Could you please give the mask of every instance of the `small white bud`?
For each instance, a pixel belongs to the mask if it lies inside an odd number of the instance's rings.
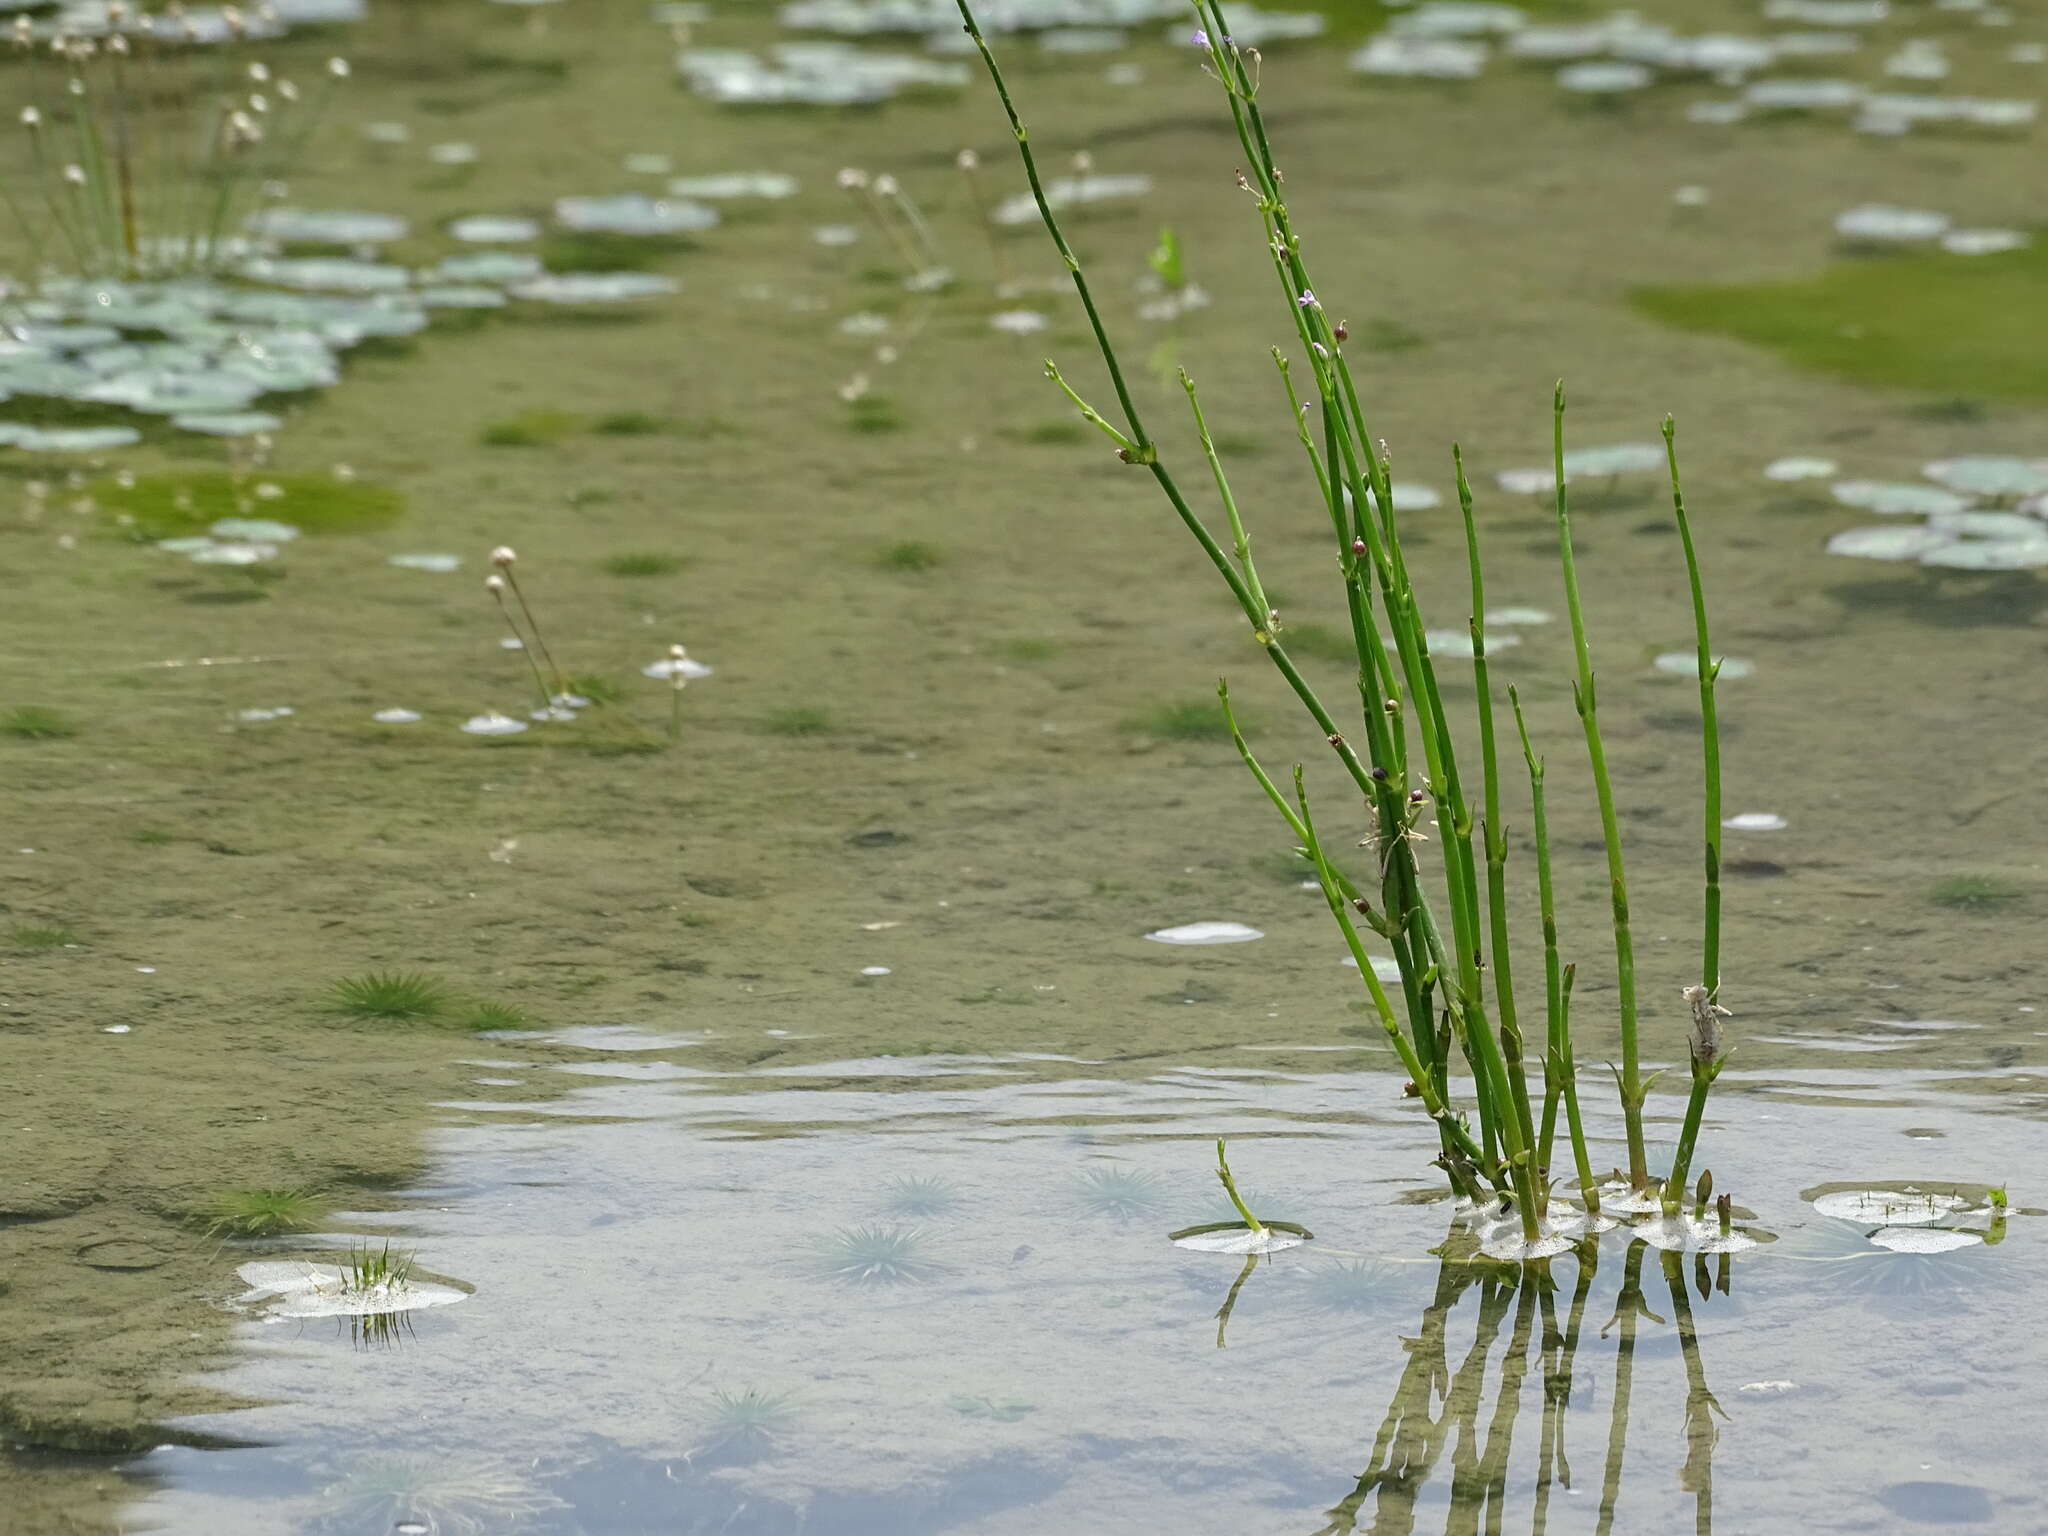
[[[509,546],[502,545],[493,549],[490,555],[490,560],[493,565],[503,568],[513,565],[517,558],[515,551]]]
[[[978,155],[973,149],[967,148],[959,151],[956,157],[956,164],[962,171],[972,171],[978,168],[980,162]]]
[[[879,196],[890,197],[897,196],[899,189],[898,184],[892,175],[884,173],[875,178],[873,184],[874,190]]]
[[[330,76],[337,79],[346,78],[350,75],[350,64],[345,58],[335,57],[329,59],[326,66],[327,71]]]
[[[505,588],[506,584],[503,577],[494,573],[486,577],[483,584],[486,590],[496,594],[501,594]]]
[[[29,106],[22,109],[20,115],[20,121],[24,127],[34,130],[40,127],[42,120],[40,110],[33,106]]]
[[[65,166],[62,173],[64,180],[71,185],[81,187],[85,185],[87,180],[86,174],[81,166],[74,163]]]
[[[668,654],[671,661],[680,661],[686,658],[686,648],[680,644],[671,644],[668,649]]]
[[[837,184],[844,190],[858,190],[867,186],[869,179],[866,172],[854,167],[846,167],[837,172]]]

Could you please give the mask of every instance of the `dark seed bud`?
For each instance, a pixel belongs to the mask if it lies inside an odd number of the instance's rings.
[[[1368,553],[1368,547],[1364,540],[1355,538],[1351,545],[1351,551],[1356,556],[1362,556]]]
[[[1418,805],[1424,802],[1426,797],[1424,791],[1420,789],[1411,790],[1408,798],[1410,804]]]
[[[1340,733],[1331,733],[1327,738],[1329,744],[1334,748],[1341,748],[1345,743],[1345,739]]]
[[[1384,767],[1374,766],[1371,771],[1371,776],[1375,781],[1384,782],[1388,780],[1389,776],[1388,772]]]
[[[1335,340],[1341,343],[1348,340],[1348,324],[1341,321],[1334,328],[1333,333]]]
[[[1124,464],[1132,464],[1136,462],[1130,450],[1128,449],[1118,449],[1117,456]]]
[[[1362,896],[1353,898],[1353,904],[1356,910],[1362,914],[1369,914],[1371,910],[1369,901]]]

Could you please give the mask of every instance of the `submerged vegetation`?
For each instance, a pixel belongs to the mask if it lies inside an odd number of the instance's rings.
[[[315,1231],[328,1219],[332,1202],[321,1192],[303,1189],[256,1188],[225,1191],[213,1197],[202,1210],[205,1231],[211,1236],[256,1238]]]
[[[840,1229],[820,1244],[814,1257],[814,1269],[823,1278],[850,1285],[889,1285],[920,1282],[935,1278],[945,1267],[930,1257],[926,1240],[919,1229],[864,1224]]]
[[[54,709],[35,705],[19,705],[0,713],[0,732],[18,739],[42,741],[66,739],[77,734],[77,726],[69,717]]]
[[[1072,280],[1111,383],[1114,419],[1078,394],[1052,362],[1046,374],[1125,464],[1146,470],[1230,590],[1256,643],[1310,716],[1371,824],[1368,867],[1356,873],[1319,834],[1301,764],[1279,783],[1258,761],[1231,711],[1227,685],[1218,686],[1222,723],[1311,866],[1412,1092],[1439,1127],[1440,1164],[1466,1198],[1499,1200],[1517,1216],[1523,1256],[1541,1258],[1566,1246],[1565,1231],[1600,1221],[1601,1194],[1583,1125],[1569,1011],[1574,967],[1564,962],[1553,914],[1551,857],[1544,812],[1544,761],[1532,744],[1514,689],[1506,690],[1531,798],[1544,952],[1541,1043],[1527,1046],[1511,961],[1501,731],[1483,627],[1484,571],[1471,491],[1458,450],[1452,451],[1470,575],[1469,641],[1479,753],[1471,762],[1447,706],[1437,657],[1465,666],[1468,653],[1430,630],[1406,563],[1389,457],[1372,430],[1344,350],[1350,333],[1313,286],[1259,102],[1260,56],[1235,41],[1218,0],[1194,0],[1206,72],[1221,86],[1244,159],[1238,183],[1251,197],[1301,351],[1297,360],[1273,351],[1279,384],[1329,519],[1344,585],[1361,706],[1357,726],[1344,727],[1291,659],[1287,629],[1262,585],[1229,476],[1190,375],[1178,374],[1227,538],[1212,533],[1147,427],[1081,261],[1070,247],[1031,142],[968,0],[957,8],[1010,120],[1037,211]],[[1617,808],[1600,727],[1566,491],[1565,391],[1553,397],[1553,484],[1558,553],[1576,663],[1573,687],[1600,816],[1612,908],[1621,1056],[1615,1074],[1627,1136],[1627,1189],[1637,1202],[1660,1190],[1665,1218],[1676,1217],[1706,1097],[1727,1055],[1720,1029],[1720,777],[1715,688],[1703,585],[1681,489],[1673,425],[1666,418],[1664,455],[1692,598],[1704,757],[1703,834],[1705,876],[1699,983],[1686,991],[1692,1092],[1674,1166],[1661,1181],[1647,1159],[1633,933]],[[1580,1209],[1550,1210],[1563,1121]],[[1399,990],[1391,995],[1369,963],[1361,927],[1393,949]],[[1472,1074],[1477,1123],[1451,1102],[1453,1053]],[[1183,705],[1152,724],[1157,735],[1196,736],[1202,717]],[[1435,833],[1442,856],[1426,861],[1421,846]],[[1246,1226],[1257,1237],[1262,1225],[1238,1202]],[[1540,1090],[1531,1098],[1531,1056]]]

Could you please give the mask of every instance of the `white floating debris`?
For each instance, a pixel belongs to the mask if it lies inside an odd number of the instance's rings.
[[[422,717],[420,713],[403,707],[393,707],[377,711],[371,717],[373,721],[382,724],[406,724],[419,722]]]
[[[476,163],[480,158],[480,152],[474,144],[458,141],[441,143],[431,146],[427,152],[427,158],[433,163],[448,166],[463,166]]]
[[[877,965],[864,967],[859,971],[862,976],[874,977],[890,975],[892,971],[890,967]]]
[[[1533,495],[1551,493],[1555,488],[1554,471],[1547,469],[1525,469],[1502,471],[1496,477],[1496,482],[1502,490],[1514,495]]]
[[[238,711],[235,718],[240,722],[255,723],[264,722],[292,716],[295,712],[289,705],[269,708],[251,708]]]
[[[627,173],[638,175],[667,175],[674,169],[671,156],[660,153],[632,153],[623,157],[622,166]]]
[[[387,563],[395,567],[438,573],[453,572],[461,567],[462,561],[458,555],[439,553],[403,553],[390,556]]]
[[[1401,978],[1401,970],[1398,962],[1392,956],[1369,955],[1368,959],[1374,975],[1383,982],[1399,982]],[[1352,968],[1357,968],[1357,961],[1353,956],[1345,955],[1342,964]]]
[[[1981,1234],[1967,1231],[1913,1227],[1887,1227],[1871,1233],[1868,1240],[1875,1245],[1896,1253],[1926,1255],[1940,1254],[1983,1245]]]
[[[1861,105],[1871,93],[1858,82],[1833,78],[1782,77],[1752,81],[1743,90],[1743,102],[1751,109],[1768,112],[1801,112],[1847,110]]]
[[[1152,177],[1140,174],[1125,175],[1095,175],[1056,179],[1045,185],[1046,202],[1056,210],[1098,202],[1148,195],[1153,187]],[[1039,218],[1037,203],[1031,194],[1025,193],[1006,199],[991,212],[991,222],[1008,226],[1026,224]]]
[[[679,178],[669,182],[668,190],[671,196],[720,200],[741,198],[784,199],[794,195],[800,187],[797,178],[788,174],[772,172],[740,172],[715,175]]]
[[[1886,73],[1897,78],[1927,81],[1945,78],[1950,71],[1950,64],[1939,43],[1927,38],[1907,39],[1885,63]]]
[[[1940,244],[1946,250],[1954,254],[1971,256],[1999,254],[2026,248],[2031,242],[2031,237],[2022,231],[2007,229],[1953,229],[1941,237]]]
[[[1588,61],[1568,66],[1558,71],[1554,81],[1559,88],[1577,93],[1599,95],[1624,93],[1645,88],[1655,80],[1655,72],[1645,65],[1626,61]]]
[[[246,411],[242,412],[196,413],[174,415],[170,423],[181,430],[222,437],[246,437],[275,432],[284,424],[280,417],[265,412]]]
[[[1040,312],[1027,310],[1013,310],[1000,312],[990,316],[989,323],[992,328],[1014,335],[1029,335],[1045,330],[1050,324],[1049,317]]]
[[[1466,630],[1432,630],[1424,631],[1424,638],[1431,655],[1439,657],[1473,659],[1476,655],[1476,648],[1470,632]],[[1489,656],[1499,651],[1517,646],[1522,643],[1520,636],[1511,632],[1496,635],[1482,632],[1486,649]]]
[[[1395,509],[1399,512],[1409,512],[1431,510],[1441,506],[1443,499],[1440,493],[1431,486],[1413,482],[1391,482],[1389,488]],[[1348,505],[1349,495],[1347,490],[1346,499]]]
[[[1788,824],[1784,817],[1775,813],[1765,812],[1745,812],[1723,819],[1722,825],[1725,829],[1748,832],[1783,830]]]
[[[1863,1225],[1878,1224],[1890,1227],[1929,1224],[1968,1209],[1968,1202],[1959,1195],[1911,1190],[1862,1189],[1824,1193],[1812,1201],[1814,1208],[1823,1215]]]
[[[1655,658],[1654,665],[1660,672],[1692,679],[1698,677],[1698,659],[1696,651],[1679,651],[1661,654]],[[1722,657],[1715,659],[1718,665],[1717,679],[1735,679],[1751,675],[1754,670],[1753,664],[1740,658]]]
[[[556,200],[553,211],[556,221],[570,230],[637,236],[671,236],[711,228],[721,221],[717,209],[686,199],[655,200],[637,192],[608,197],[567,197]]]
[[[859,337],[868,337],[886,334],[890,327],[887,317],[877,313],[863,311],[845,316],[839,321],[837,329],[843,334]]]
[[[1242,1226],[1216,1231],[1197,1233],[1173,1239],[1175,1246],[1196,1251],[1241,1256],[1272,1253],[1302,1245],[1306,1240],[1302,1236],[1268,1227],[1258,1233]]]
[[[1839,471],[1836,461],[1824,458],[1795,456],[1778,459],[1765,467],[1763,474],[1767,479],[1784,482],[1812,479],[1830,478]]]
[[[1961,570],[1996,571],[2030,569],[2048,566],[2048,529],[2044,529],[2040,537],[2025,540],[2009,539],[1967,540],[1944,544],[1930,549],[1920,556],[1921,565]]]
[[[678,674],[686,679],[693,680],[713,675],[713,668],[687,656],[682,658],[665,658],[641,667],[642,674],[651,678],[669,679]]]
[[[1248,942],[1265,937],[1261,931],[1240,923],[1224,921],[1203,921],[1161,929],[1143,935],[1146,939],[1156,942],[1179,945],[1210,945]]]
[[[1524,26],[1527,17],[1520,6],[1489,0],[1426,0],[1423,4],[1395,17],[1389,29],[1396,34],[1430,37],[1463,37],[1513,33]]]
[[[1950,228],[1952,222],[1948,216],[1937,212],[1882,204],[1867,204],[1842,212],[1834,221],[1835,232],[1848,241],[1879,244],[1910,244],[1936,240]]]
[[[101,1032],[112,1034],[125,1034],[131,1032],[132,1026],[125,1024],[116,1024],[102,1027]]]
[[[2030,459],[2000,455],[1965,455],[1931,462],[1921,467],[1924,476],[1957,493],[2002,499],[2028,497],[2048,492],[2048,459]]]
[[[1830,491],[1837,502],[1883,515],[1908,515],[1929,516],[1966,510],[1971,504],[1971,498],[1951,491],[1910,482],[1844,481],[1833,485]]]
[[[412,132],[409,126],[401,122],[379,121],[365,124],[362,129],[365,138],[374,143],[393,146],[408,143],[412,138]]]
[[[1553,622],[1553,614],[1546,610],[1530,607],[1511,607],[1490,608],[1484,615],[1484,623],[1489,626],[1513,627],[1542,625]]]
[[[1730,100],[1705,100],[1689,103],[1685,114],[1688,121],[1700,124],[1727,125],[1743,121],[1748,115],[1748,108],[1743,102]]]
[[[1764,11],[1765,19],[1793,21],[1809,25],[1833,27],[1851,27],[1875,23],[1886,19],[1890,12],[1888,0],[1767,0]]]
[[[861,236],[858,226],[839,224],[816,226],[811,230],[811,237],[816,244],[828,247],[844,247],[856,243]]]
[[[0,444],[10,441],[17,447],[30,452],[91,453],[134,444],[140,440],[140,431],[134,427],[110,426],[106,427],[34,429],[19,428],[0,438]]]
[[[546,274],[517,284],[509,290],[514,297],[534,301],[561,304],[612,303],[664,295],[678,291],[680,286],[675,279],[661,274],[638,272]]]
[[[525,731],[529,728],[526,722],[500,713],[492,712],[468,718],[460,728],[465,733],[488,736],[517,734]]]
[[[244,540],[274,544],[289,542],[300,537],[300,530],[294,526],[273,520],[232,517],[218,520],[210,526],[209,533],[217,539]]]
[[[468,1293],[452,1287],[403,1278],[367,1288],[354,1285],[349,1272],[337,1266],[296,1262],[254,1262],[238,1267],[237,1276],[251,1288],[235,1301],[242,1309],[262,1308],[272,1316],[301,1318],[380,1315],[452,1304],[466,1299]]]
[[[1490,52],[1487,45],[1481,42],[1381,33],[1350,57],[1349,66],[1356,72],[1379,77],[1441,79],[1475,79],[1483,72]]]
[[[406,220],[395,215],[347,210],[313,210],[273,207],[261,210],[248,219],[245,226],[252,235],[286,244],[330,245],[343,246],[380,245],[405,238],[409,227]]]
[[[1782,1379],[1747,1383],[1738,1388],[1738,1392],[1760,1395],[1780,1395],[1796,1390],[1796,1383],[1790,1380]]]
[[[1707,187],[1695,184],[1687,184],[1674,189],[1671,197],[1675,206],[1693,208],[1707,206],[1711,200],[1711,192]]]
[[[466,243],[485,244],[523,243],[537,239],[542,231],[539,221],[525,217],[492,215],[475,215],[454,221],[447,228],[453,238]]]
[[[188,558],[195,563],[237,566],[252,566],[274,558],[279,551],[273,543],[239,542],[208,543],[205,547],[192,550]]]

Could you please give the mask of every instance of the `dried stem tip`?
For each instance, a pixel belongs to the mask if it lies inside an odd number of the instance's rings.
[[[1719,1020],[1728,1016],[1728,1011],[1714,1002],[1711,993],[1702,985],[1694,984],[1684,988],[1681,994],[1691,1010],[1692,1022],[1688,1043],[1693,1061],[1700,1066],[1713,1066],[1725,1054]]]

